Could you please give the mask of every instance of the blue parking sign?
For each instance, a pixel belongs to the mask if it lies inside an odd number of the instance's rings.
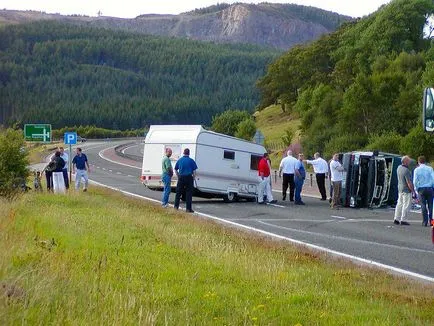
[[[75,145],[77,142],[77,133],[75,132],[65,132],[64,135],[64,144],[69,145]]]

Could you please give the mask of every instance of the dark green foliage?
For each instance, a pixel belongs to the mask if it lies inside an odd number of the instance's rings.
[[[253,119],[249,118],[244,120],[239,123],[237,127],[237,131],[235,133],[235,137],[236,137],[250,141],[251,141],[256,131],[256,125]]]
[[[76,126],[72,127],[66,127],[59,129],[53,129],[52,134],[53,139],[63,139],[64,133],[67,132],[77,132],[77,136],[78,135],[85,138],[94,139],[112,138],[127,137],[144,137],[145,129],[135,129],[120,131],[121,130],[116,130],[101,128],[93,126]]]
[[[31,24],[0,27],[0,123],[10,123],[14,122],[31,123],[48,122],[55,128],[76,125],[91,125],[118,130],[142,128],[150,124],[167,123],[209,124],[213,115],[232,107],[245,110],[252,110],[259,102],[259,94],[254,86],[256,79],[263,74],[266,66],[278,52],[247,45],[217,45],[209,43],[141,35],[97,29],[57,22],[40,22]]]
[[[420,123],[411,130],[409,134],[404,137],[400,147],[401,153],[409,155],[416,160],[419,155],[424,155],[428,161],[434,160],[434,135],[424,132],[421,124]]]
[[[423,88],[434,84],[434,43],[423,35],[423,29],[428,17],[434,15],[434,2],[430,0],[395,0],[377,12],[357,21],[345,24],[335,32],[309,45],[296,47],[270,65],[267,73],[258,83],[262,96],[261,105],[265,106],[274,103],[286,103],[289,110],[295,110],[301,119],[302,141],[306,153],[322,151],[329,155],[338,151],[354,150],[373,146],[382,151],[410,151],[410,139],[415,142],[414,148],[422,148],[429,152],[428,138],[415,133],[415,129],[420,123],[422,92]],[[398,145],[399,139],[404,139],[408,147]]]
[[[228,110],[213,117],[211,129],[216,132],[221,133],[232,136],[236,136],[235,135],[238,129],[238,126],[242,121],[252,119],[251,115],[247,111],[233,110]]]
[[[24,139],[22,130],[15,130],[10,128],[5,130],[0,130],[0,196],[9,199],[13,199],[16,195],[25,190],[25,185],[29,172],[27,168],[28,164],[28,153],[25,147]]]

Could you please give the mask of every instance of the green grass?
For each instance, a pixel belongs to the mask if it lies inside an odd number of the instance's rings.
[[[281,142],[281,139],[284,134],[286,129],[289,128],[293,129],[294,131],[298,131],[300,124],[300,120],[292,116],[291,114],[282,112],[280,105],[273,105],[255,113],[255,119],[257,127],[264,135],[267,142]],[[294,138],[298,139],[298,132]]]
[[[254,114],[257,127],[264,135],[266,146],[270,153],[270,157],[273,169],[278,169],[281,160],[283,156],[283,151],[286,149],[282,141],[282,138],[285,134],[285,130],[289,128],[295,131],[293,142],[299,142],[299,136],[300,120],[287,112],[282,112],[280,105],[272,105],[260,111],[258,111]]]
[[[58,146],[64,146],[62,142],[54,142],[49,144],[37,143],[27,142],[26,145],[29,155],[29,162],[32,164],[44,162],[47,155],[48,155],[56,150]]]
[[[392,276],[380,271],[355,266],[343,260],[331,260],[292,245],[224,227],[197,217],[129,198],[107,190],[93,188],[87,193],[73,193],[69,196],[30,193],[14,203],[0,202],[0,290],[0,325],[32,324],[88,325],[276,325],[432,325],[434,321],[432,310],[434,302],[434,287]]]

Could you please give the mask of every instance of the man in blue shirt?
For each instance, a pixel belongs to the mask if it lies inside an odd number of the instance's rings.
[[[184,156],[178,160],[176,164],[174,169],[178,179],[176,190],[175,202],[174,203],[174,208],[178,210],[179,206],[180,198],[184,191],[186,195],[186,212],[193,213],[192,206],[192,196],[194,185],[195,171],[197,170],[197,166],[194,160],[189,157],[191,151],[187,148],[183,152]]]
[[[418,159],[419,166],[414,170],[413,184],[415,189],[418,193],[421,201],[423,220],[423,225],[426,226],[432,222],[433,210],[433,197],[434,177],[434,173],[432,167],[425,165],[425,161],[426,161],[424,156],[419,156]]]
[[[77,148],[76,151],[76,156],[73,158],[72,163],[72,170],[73,174],[75,171],[75,189],[79,191],[80,187],[81,179],[83,178],[85,183],[84,184],[83,192],[87,192],[88,182],[88,176],[87,172],[89,171],[90,172],[89,164],[88,163],[87,156],[83,153],[81,148]]]
[[[304,158],[304,154],[300,153],[298,157],[299,159],[295,167],[295,175],[294,179],[295,185],[295,204],[298,205],[305,205],[301,198],[301,194],[306,174],[305,169],[303,162]]]

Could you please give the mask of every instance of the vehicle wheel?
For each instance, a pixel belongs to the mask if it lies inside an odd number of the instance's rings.
[[[224,202],[231,203],[229,202],[234,202],[238,200],[238,197],[236,193],[233,193],[231,192],[229,193],[223,197]]]

